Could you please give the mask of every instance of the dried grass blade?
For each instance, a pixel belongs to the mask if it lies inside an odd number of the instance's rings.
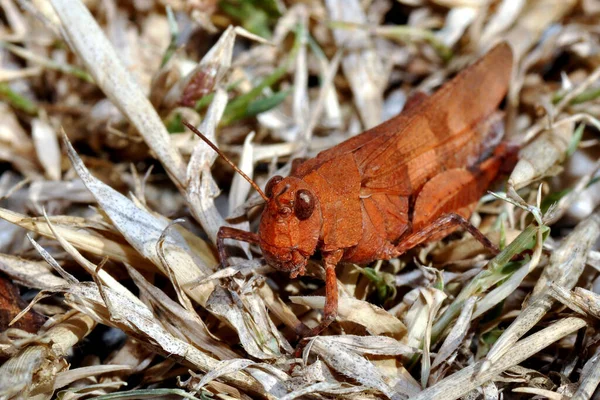
[[[486,361],[480,361],[464,368],[414,396],[411,400],[426,400],[430,399],[443,400],[452,400],[460,398],[509,368],[522,362],[551,344],[576,331],[586,326],[587,322],[580,318],[569,317],[559,320],[546,328],[516,343],[499,359],[487,369],[483,369]]]
[[[439,365],[446,360],[457,350],[465,336],[470,325],[471,318],[476,302],[476,298],[472,297],[465,302],[462,310],[456,322],[453,326],[450,332],[444,341],[432,363],[431,368],[433,370]]]
[[[581,222],[572,233],[567,236],[559,249],[554,252],[548,265],[537,283],[532,296],[527,305],[513,322],[504,332],[487,354],[487,360],[493,364],[508,351],[513,348],[514,343],[540,321],[543,316],[549,311],[553,303],[548,283],[553,281],[567,289],[572,288],[576,283],[583,270],[588,251],[600,234],[600,215],[596,214],[590,218]]]
[[[195,218],[202,226],[213,244],[215,244],[218,230],[222,226],[230,226],[217,211],[214,200],[220,193],[209,169],[218,155],[206,144],[200,139],[195,146],[187,168],[187,186],[186,197]],[[227,94],[223,89],[218,89],[203,121],[198,130],[215,143],[215,131],[218,123],[223,115],[227,101]],[[249,223],[236,224],[235,228],[249,230]]]
[[[255,364],[255,362],[251,360],[247,359],[241,359],[237,359],[227,360],[222,361],[217,364],[215,368],[208,372],[194,388],[196,390],[203,388],[206,384],[213,380],[218,378],[223,375],[229,374],[233,372],[242,370],[250,366]]]
[[[67,284],[66,280],[57,276],[52,273],[52,269],[48,267],[47,263],[43,262],[26,260],[22,258],[5,254],[0,254],[0,270],[11,278],[14,282],[26,287],[38,289],[48,289],[55,287],[63,286]]]
[[[366,327],[372,334],[377,335],[385,333],[393,334],[395,337],[400,338],[406,334],[407,328],[400,320],[385,310],[370,303],[352,298],[347,297],[339,298],[338,307],[338,319],[350,321],[357,323]],[[312,308],[323,308],[325,303],[325,298],[321,296],[290,296],[290,301],[296,304],[300,304],[308,306]]]
[[[230,215],[240,206],[244,204],[251,189],[250,183],[244,179],[239,174],[235,174],[231,186],[229,200],[229,210],[228,214]],[[255,133],[251,132],[245,138],[238,167],[249,177],[252,179],[254,170],[253,157],[253,145],[252,140],[254,139]]]
[[[62,24],[62,33],[74,52],[79,55],[97,84],[109,98],[133,124],[162,163],[178,187],[183,188],[185,180],[185,165],[180,155],[170,143],[170,138],[165,126],[149,101],[136,82],[120,61],[120,58],[84,4],[79,0],[50,0]]]
[[[327,338],[327,342],[336,343],[358,354],[387,355],[393,356],[402,355],[410,355],[421,352],[418,348],[411,347],[393,338],[385,336],[360,336],[345,334],[347,335],[329,336]]]
[[[600,351],[596,351],[593,357],[588,360],[582,368],[580,382],[579,386],[571,398],[571,400],[584,400],[591,399],[600,383]]]
[[[141,267],[148,264],[147,260],[131,247],[111,240],[94,235],[82,229],[69,228],[55,225],[54,228],[64,238],[78,248],[99,256],[107,256],[112,260],[123,262],[128,262]],[[0,218],[23,228],[47,237],[55,238],[54,234],[46,222],[37,220],[24,215],[6,209],[0,208]]]
[[[128,365],[93,365],[95,366],[83,367],[62,372],[58,374],[54,383],[54,390],[56,390],[72,383],[78,380],[103,374],[114,372],[127,372],[132,370],[132,367]]]
[[[341,388],[341,384],[337,383],[323,382],[318,382],[295,390],[280,398],[280,400],[291,400],[296,399],[309,394],[323,392],[327,392],[333,389]]]
[[[379,123],[382,115],[383,101],[382,92],[384,83],[387,79],[381,59],[374,48],[373,44],[366,31],[359,30],[349,32],[336,28],[333,32],[336,44],[340,48],[351,46],[350,51],[343,57],[342,68],[346,77],[349,81],[353,92],[355,104],[366,129],[372,127]],[[362,24],[367,24],[367,19],[361,4],[358,0],[326,0],[326,4],[331,20]]]
[[[46,262],[55,269],[68,284],[75,284],[79,282],[75,277],[63,269],[53,257],[42,247],[28,234],[28,239],[34,247],[46,261]]]
[[[224,343],[219,341],[211,335],[201,318],[196,314],[185,309],[179,304],[168,297],[165,293],[149,283],[137,270],[126,264],[127,269],[137,287],[143,292],[154,308],[159,310],[160,314],[164,316],[164,319],[174,326],[194,343],[198,347],[213,354],[221,359],[229,359],[236,358],[237,354],[228,348]]]
[[[135,296],[118,281],[104,270],[97,270],[97,266],[89,261],[79,253],[74,246],[64,239],[51,223],[44,209],[44,216],[48,225],[55,237],[66,252],[70,255],[92,276],[97,274],[101,281],[106,285],[128,298],[132,301],[141,303],[141,301]],[[36,248],[39,246],[31,239],[30,239]],[[44,259],[48,259],[45,255]]]
[[[209,311],[225,320],[234,327],[246,352],[254,357],[265,360],[274,359],[282,355],[279,350],[279,341],[274,337],[270,330],[262,329],[258,328],[253,316],[249,313],[247,308],[238,306],[243,300],[235,301],[231,297],[236,295],[233,292],[220,288],[220,290],[215,290],[207,302],[206,306]]]
[[[42,119],[37,118],[32,121],[32,135],[38,159],[45,169],[46,175],[50,180],[59,181],[61,177],[61,154],[57,136],[55,131],[49,123]]]
[[[152,345],[156,351],[166,355],[179,357],[204,372],[212,370],[217,366],[218,361],[194,346],[172,335],[164,328],[160,322],[146,306],[134,303],[118,293],[107,287],[103,288],[105,298],[109,300],[111,307],[110,311],[104,301],[98,287],[88,281],[65,289],[65,301],[74,308],[86,313],[102,323],[120,328],[129,334],[141,338],[147,343]],[[257,382],[252,380],[245,374],[238,372],[234,372],[223,377],[225,381],[243,389],[262,394],[264,391]]]
[[[115,226],[138,252],[151,261],[167,276],[160,256],[157,251],[157,245],[169,223],[139,208],[127,198],[91,175],[65,136],[65,144],[67,148],[67,152],[76,171],[85,184],[92,193],[102,208],[109,216]],[[195,281],[211,272],[204,262],[214,259],[212,254],[197,253],[192,251],[177,230],[171,229],[166,237],[163,247],[164,251],[164,256],[181,286],[187,288],[186,293],[200,304],[204,305],[212,290],[212,286],[210,283],[201,287],[189,288],[185,284]]]
[[[96,325],[92,318],[82,313],[74,313],[68,318],[56,325],[40,336],[38,343],[52,343],[52,347],[46,344],[35,344],[27,346],[16,355],[5,362],[0,368],[0,396],[8,398],[17,395],[27,398],[30,393],[35,393],[36,389],[41,389],[55,378],[58,373],[68,368],[66,357],[69,351],[91,332]]]
[[[389,399],[401,399],[400,395],[393,390],[386,382],[380,371],[370,362],[365,358],[356,354],[345,346],[328,337],[317,337],[312,340],[311,350],[318,355],[329,365],[337,371],[357,381],[367,387],[376,389],[380,391]]]

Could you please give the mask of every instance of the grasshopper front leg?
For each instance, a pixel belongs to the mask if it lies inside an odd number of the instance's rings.
[[[257,234],[250,232],[230,227],[221,226],[219,230],[217,236],[217,247],[219,259],[222,267],[226,267],[228,263],[228,259],[227,254],[225,248],[225,239],[232,239],[259,245],[259,237]]]
[[[335,269],[343,255],[343,249],[339,249],[332,252],[325,253],[323,258],[325,266],[326,275],[325,284],[326,296],[323,319],[319,325],[311,329],[303,325],[296,331],[301,338],[318,335],[323,331],[336,319],[338,311],[338,293],[337,278]]]

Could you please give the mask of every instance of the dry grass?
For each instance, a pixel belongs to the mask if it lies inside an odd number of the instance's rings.
[[[596,0],[264,0],[135,0],[2,0],[0,92],[0,159],[5,163],[0,179],[0,399],[281,398],[418,399],[591,398],[600,381],[599,278],[600,193],[598,140],[600,105],[600,6]],[[415,90],[431,92],[502,39],[509,42],[517,55],[506,105],[505,136],[523,147],[511,176],[482,199],[472,221],[504,250],[493,259],[470,236],[461,234],[415,249],[396,260],[361,266],[339,265],[340,310],[338,318],[324,334],[310,340],[298,355],[295,328],[300,322],[315,327],[324,303],[323,269],[316,258],[303,278],[293,279],[268,267],[254,247],[231,242],[231,266],[219,270],[214,248],[218,228],[225,225],[256,232],[261,198],[206,145],[183,127],[182,119],[192,121],[262,187],[271,175],[288,173],[293,158],[313,155],[397,114]]]

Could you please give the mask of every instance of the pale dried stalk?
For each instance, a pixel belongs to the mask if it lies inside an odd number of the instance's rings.
[[[562,1],[548,0],[539,0],[541,1],[528,2],[512,29],[506,34],[505,38],[511,45],[515,55],[515,59],[519,60],[539,39],[548,26],[564,17],[578,3],[574,0],[566,0]]]
[[[229,226],[218,212],[213,200],[218,196],[219,190],[210,172],[211,167],[217,157],[216,153],[205,143],[199,140],[195,145],[187,169],[187,185],[186,198],[193,214],[195,219],[200,223],[213,244],[216,244],[217,232],[221,226]],[[228,99],[224,89],[217,89],[213,100],[202,123],[198,129],[207,137],[214,142],[216,128],[224,112]]]
[[[65,357],[72,347],[76,345],[92,331],[96,324],[92,318],[82,313],[73,313],[71,316],[42,334],[36,343],[43,343],[28,346],[23,349],[15,356],[6,361],[0,368],[0,397],[13,396],[21,392],[22,398],[27,398],[28,393],[32,392],[41,387],[44,391],[47,384],[52,385],[58,373],[68,368],[68,364]]]
[[[559,393],[549,390],[533,387],[519,387],[512,390],[513,393],[524,393],[541,396],[550,400],[566,400],[566,397]]]
[[[443,400],[453,400],[465,395],[509,368],[522,362],[551,344],[572,333],[586,326],[587,322],[581,318],[569,317],[554,323],[548,327],[518,342],[489,368],[484,371],[485,359],[467,367],[449,376],[438,383],[414,396],[411,400],[426,400],[430,399]]]
[[[554,115],[557,115],[567,107],[571,101],[600,79],[600,67],[598,67],[582,82],[575,88],[565,95],[561,101],[552,109]],[[539,118],[538,122],[533,125],[526,131],[522,137],[522,142],[526,143],[530,140],[547,125],[547,120],[545,116],[544,118]]]
[[[71,228],[55,225],[54,228],[59,234],[77,248],[91,253],[100,257],[105,256],[112,260],[131,263],[141,268],[149,264],[146,259],[131,247],[108,239],[99,237],[87,232],[82,229]],[[56,238],[48,225],[45,221],[35,220],[26,215],[14,212],[6,209],[0,208],[0,218],[26,229],[44,236],[55,239]]]
[[[432,370],[439,366],[443,362],[447,360],[458,348],[461,344],[471,324],[471,316],[475,306],[476,301],[476,297],[470,297],[465,303],[460,315],[436,355],[431,365]]]
[[[116,327],[135,337],[141,338],[145,343],[151,345],[154,350],[161,354],[173,357],[179,362],[184,361],[188,364],[205,372],[210,371],[216,367],[219,361],[186,341],[170,333],[147,307],[133,302],[108,287],[97,286],[87,281],[64,289],[66,302],[72,307],[88,314],[97,321],[107,325]],[[243,389],[256,393],[264,393],[263,388],[254,380],[247,375],[240,372],[235,372],[223,377],[228,382]]]
[[[93,366],[77,368],[59,373],[54,384],[54,390],[68,385],[78,380],[96,376],[99,375],[109,373],[129,372],[134,369],[128,365],[95,365]]]
[[[41,289],[48,289],[54,287],[62,286],[68,284],[65,280],[53,274],[47,263],[43,261],[31,261],[14,256],[5,254],[0,254],[0,270],[6,274],[12,279],[14,283],[30,288]]]
[[[79,55],[97,84],[109,98],[133,124],[149,146],[163,164],[178,187],[183,188],[185,181],[185,164],[180,155],[171,144],[169,135],[163,123],[150,102],[130,74],[119,60],[119,57],[86,7],[80,0],[50,0],[62,24],[62,33],[73,50]]]
[[[351,321],[364,326],[369,330],[369,332],[376,335],[386,333],[391,334],[396,337],[402,337],[406,332],[407,328],[400,320],[385,310],[368,302],[348,297],[340,297],[338,303],[338,319],[344,321]],[[300,304],[317,309],[323,309],[325,304],[325,297],[321,296],[290,296],[290,301],[296,304]]]
[[[583,270],[588,251],[600,234],[600,215],[596,214],[590,218],[581,222],[575,229],[563,242],[560,248],[554,252],[549,264],[538,281],[528,304],[514,321],[504,332],[488,353],[486,359],[493,364],[508,351],[513,348],[514,343],[539,322],[544,315],[549,311],[554,301],[551,295],[548,283],[554,281],[561,286],[567,289],[572,288],[576,283]]]
[[[567,148],[572,138],[574,130],[574,122],[571,123],[558,125],[551,129],[546,131],[537,138],[522,149],[519,154],[519,161],[511,173],[508,183],[517,190],[526,186],[534,181],[543,177],[554,167],[565,160]]]
[[[580,380],[580,384],[576,392],[571,398],[571,400],[586,400],[591,398],[600,383],[600,352],[597,351],[595,355],[588,360],[582,369],[582,376]]]
[[[57,136],[55,130],[45,119],[35,118],[32,122],[32,135],[38,159],[45,169],[46,175],[50,180],[59,181],[61,177],[61,154]]]
[[[383,99],[383,87],[387,80],[382,61],[366,31],[354,31],[348,32],[336,28],[333,32],[335,41],[339,48],[350,47],[349,52],[342,58],[342,66],[344,73],[350,84],[354,97],[355,104],[365,128],[370,128],[381,122]],[[363,24],[368,23],[359,0],[326,0],[326,5],[332,20]]]

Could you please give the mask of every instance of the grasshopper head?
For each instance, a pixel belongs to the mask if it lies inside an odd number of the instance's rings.
[[[275,175],[268,183],[265,192],[269,199],[261,217],[259,230],[260,244],[264,257],[270,265],[279,270],[289,272],[292,278],[303,274],[309,257],[314,253],[318,245],[322,224],[322,215],[319,201],[309,185],[300,179],[295,177],[283,178]]]

